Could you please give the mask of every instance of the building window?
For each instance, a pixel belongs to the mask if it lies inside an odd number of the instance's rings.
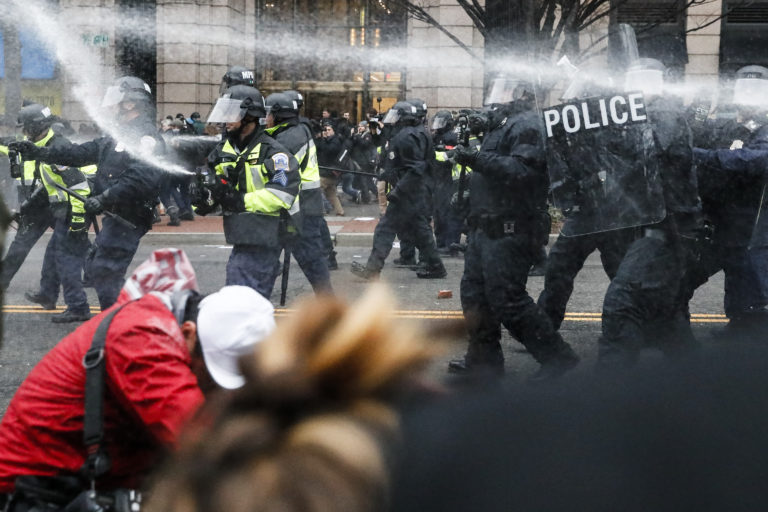
[[[621,3],[617,6],[612,22],[630,24],[634,28],[637,38],[639,57],[655,58],[666,65],[673,77],[682,77],[685,67],[688,61],[685,32],[686,0],[617,0]]]
[[[748,65],[759,65],[768,66],[768,54],[765,50],[768,45],[768,0],[730,1],[723,1],[724,16],[721,28],[720,53],[720,73],[726,76],[732,75],[739,68]]]

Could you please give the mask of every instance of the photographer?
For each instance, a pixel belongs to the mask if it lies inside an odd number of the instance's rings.
[[[340,201],[337,195],[337,189],[339,178],[339,173],[325,169],[325,166],[336,167],[337,159],[343,148],[343,143],[341,139],[335,132],[333,125],[329,122],[323,122],[320,136],[316,141],[318,161],[320,167],[321,183],[321,187],[326,198],[330,202],[336,216],[344,216],[344,211]]]
[[[5,511],[21,511],[40,506],[51,509],[50,499],[44,497],[41,487],[63,496],[54,510],[59,510],[92,484],[100,494],[119,489],[137,489],[166,449],[175,446],[184,423],[200,408],[206,394],[217,388],[234,389],[243,384],[236,358],[248,352],[274,328],[272,304],[248,287],[227,286],[205,298],[198,293],[195,274],[185,254],[176,248],[156,251],[149,260],[138,267],[121,292],[117,303],[64,338],[35,366],[15,394],[0,425],[0,506],[11,500]],[[97,357],[91,360],[101,330],[103,343]],[[89,368],[98,367],[101,361],[102,376],[94,375]],[[103,393],[99,400],[90,400],[94,389]],[[29,490],[34,480],[36,493]]]
[[[352,141],[351,156],[354,169],[360,171],[374,175],[378,156],[367,121],[361,121],[352,136]],[[353,186],[357,187],[361,194],[361,198],[362,202],[367,203],[371,202],[373,197],[377,196],[377,189],[371,176],[354,175]]]

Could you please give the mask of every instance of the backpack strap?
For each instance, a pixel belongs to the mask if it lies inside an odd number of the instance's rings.
[[[90,348],[83,358],[83,365],[86,370],[86,375],[84,399],[83,439],[87,452],[87,458],[81,469],[83,476],[94,486],[96,478],[108,472],[111,464],[104,448],[103,440],[104,436],[103,413],[105,381],[105,346],[108,330],[115,315],[123,309],[131,301],[113,310],[102,319],[94,334]]]

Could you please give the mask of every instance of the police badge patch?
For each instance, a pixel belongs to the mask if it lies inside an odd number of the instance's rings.
[[[286,172],[290,170],[288,154],[282,153],[277,153],[272,156],[275,172],[272,181],[280,184],[283,186],[287,185],[288,180]]]

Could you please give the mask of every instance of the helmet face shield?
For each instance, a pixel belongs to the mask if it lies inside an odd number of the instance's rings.
[[[504,104],[513,102],[522,99],[529,87],[527,82],[518,79],[496,78],[490,84],[484,103],[484,105]]]
[[[432,130],[439,130],[443,129],[447,126],[448,122],[447,118],[443,116],[435,116],[432,122],[432,127],[431,125]]]
[[[660,95],[663,93],[664,79],[664,75],[663,71],[655,69],[631,69],[626,72],[624,84],[624,92],[637,91],[641,91],[645,96]]]
[[[207,120],[207,123],[231,123],[239,121],[245,117],[246,109],[241,108],[242,100],[226,97],[224,98],[219,98],[216,103]]]
[[[760,78],[739,78],[734,82],[733,99],[733,103],[738,105],[757,106],[768,106],[768,81]]]
[[[102,101],[102,107],[111,107],[119,104],[123,100],[124,94],[123,89],[119,86],[109,86],[107,90]]]
[[[400,117],[400,114],[398,110],[394,109],[390,109],[387,113],[382,122],[385,124],[395,124],[399,121]]]

